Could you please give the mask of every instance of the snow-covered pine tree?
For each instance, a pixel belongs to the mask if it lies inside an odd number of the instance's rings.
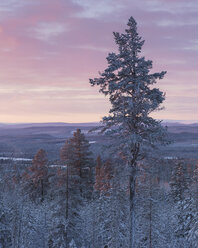
[[[60,248],[58,247],[68,248],[69,244],[67,232],[68,220],[68,203],[69,205],[68,198],[68,170],[67,172],[68,167],[64,168],[55,168],[54,171],[54,175],[51,179],[51,190],[50,195],[51,199],[52,199],[48,205],[49,205],[52,213],[51,218],[52,222],[51,223],[51,227],[50,233],[48,239],[48,244],[49,248]]]
[[[77,247],[74,240],[72,239],[69,245],[69,248],[77,248]]]
[[[174,227],[175,233],[175,237],[176,245],[174,246],[184,248],[190,247],[187,241],[187,237],[190,229],[191,218],[192,216],[190,211],[189,213],[189,209],[188,207],[191,200],[189,189],[189,181],[187,172],[187,168],[186,164],[182,161],[179,161],[174,168],[170,184],[171,186],[171,192],[172,198],[174,202],[173,211],[175,212],[174,216],[175,220],[174,222],[175,228]]]
[[[10,220],[10,216],[9,211],[11,209],[6,209],[3,204],[3,198],[2,200],[0,195],[0,247],[4,247],[11,248],[12,246],[12,238],[11,227],[9,226]]]
[[[82,208],[88,203],[91,198],[92,193],[93,189],[93,173],[91,153],[89,150],[89,143],[86,139],[84,135],[79,128],[73,133],[73,137],[67,140],[61,150],[61,159],[67,167],[65,181],[66,179],[66,187],[65,191],[66,201],[66,212],[67,230],[66,232],[68,245],[73,239],[78,247],[86,242],[86,238],[83,234],[82,225],[82,219],[80,215]]]
[[[198,241],[197,243],[198,237],[198,161],[197,163],[194,171],[193,178],[191,186],[191,199],[190,203],[187,208],[189,213],[191,216],[190,231],[189,229],[188,236],[188,240],[191,245],[196,248],[198,247]]]
[[[62,149],[61,150],[61,159],[66,162],[70,169],[71,174],[76,176],[76,187],[79,191],[81,196],[88,199],[90,198],[92,193],[93,187],[93,167],[92,169],[93,164],[91,156],[91,152],[89,150],[90,145],[89,144],[88,140],[86,140],[85,135],[80,131],[82,130],[78,129],[73,133],[73,137],[66,141]]]
[[[129,233],[128,229],[129,225],[128,216],[129,211],[128,190],[127,184],[124,178],[126,177],[125,172],[120,166],[121,161],[124,168],[123,160],[111,160],[111,164],[108,159],[103,161],[101,160],[100,155],[97,159],[96,171],[95,194],[94,200],[92,204],[92,211],[93,239],[93,247],[99,248],[102,247],[116,248],[121,247],[129,248]]]
[[[168,210],[170,214],[170,209],[168,203],[168,193],[162,188],[163,182],[162,181],[160,186],[159,168],[159,164],[161,164],[163,160],[159,160],[155,157],[150,157],[142,163],[138,163],[139,172],[137,176],[136,184],[135,205],[134,209],[135,211],[135,244],[134,248],[143,247],[147,248],[158,247],[173,247],[169,245],[170,240],[169,235],[170,230],[170,222]]]
[[[163,78],[166,72],[164,71],[157,73],[150,73],[152,66],[152,60],[145,60],[145,58],[140,55],[144,42],[137,32],[137,24],[133,17],[131,17],[128,22],[128,27],[123,34],[116,32],[112,33],[114,34],[115,41],[118,46],[118,53],[110,53],[107,57],[108,67],[101,73],[99,78],[90,79],[90,84],[93,86],[98,85],[100,88],[100,92],[109,97],[110,102],[112,106],[109,112],[109,116],[103,117],[103,121],[102,131],[113,136],[115,140],[114,139],[113,147],[117,146],[117,148],[127,160],[128,165],[130,168],[130,191],[131,213],[132,215],[134,193],[135,193],[135,183],[137,171],[137,160],[144,158],[144,147],[151,148],[157,143],[166,143],[166,129],[162,127],[161,122],[154,119],[149,115],[154,111],[159,110],[160,104],[164,101],[165,97],[164,93],[157,88],[152,87],[158,80]],[[132,232],[131,234],[130,248],[132,245]],[[131,217],[131,225],[134,225],[132,216]]]
[[[93,239],[92,237],[94,247],[98,248],[103,247],[108,244],[107,248],[112,246],[110,244],[115,236],[119,234],[115,230],[116,227],[114,225],[114,236],[112,232],[113,219],[117,217],[114,214],[113,209],[116,209],[113,201],[112,192],[112,181],[111,183],[112,173],[110,159],[104,162],[99,155],[96,160],[95,179],[95,183],[94,187],[95,191],[94,200],[92,204],[93,231]]]

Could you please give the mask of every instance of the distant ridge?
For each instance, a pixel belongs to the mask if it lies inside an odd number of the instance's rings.
[[[171,127],[174,126],[188,126],[191,127],[189,126],[194,127],[198,126],[198,123],[187,123],[173,122],[162,122],[162,125]]]
[[[56,122],[48,122],[44,123],[0,123],[0,128],[11,129],[20,128],[24,128],[41,127],[70,127],[68,126],[77,127],[93,127],[100,126],[101,124],[100,122],[96,122],[78,123],[74,123]],[[194,127],[198,127],[198,123],[183,123],[178,121],[174,121],[164,120],[163,122],[162,120],[162,125],[170,127],[179,126],[185,126]]]
[[[196,120],[188,120],[190,121],[186,120],[172,120],[166,119],[161,121],[163,122],[161,123],[168,125],[198,125],[198,121]]]
[[[99,122],[95,122],[81,123],[73,123],[55,122],[50,122],[48,123],[0,123],[0,128],[22,128],[39,127],[62,127],[67,126],[82,127],[87,127],[91,126],[96,127],[94,126],[99,126],[100,124]]]

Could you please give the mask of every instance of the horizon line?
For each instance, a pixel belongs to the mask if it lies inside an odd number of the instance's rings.
[[[52,122],[48,121],[50,122],[0,122],[0,125],[18,125],[35,124],[72,124],[70,125],[75,124],[75,125],[78,124],[97,124],[101,123],[101,121],[97,121],[83,122],[60,122],[62,121],[58,122]],[[166,120],[156,119],[162,121],[164,123],[171,123],[188,124],[198,124],[198,120],[178,120],[164,119]]]

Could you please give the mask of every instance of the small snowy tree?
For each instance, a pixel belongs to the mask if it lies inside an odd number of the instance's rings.
[[[11,230],[10,225],[9,227],[10,219],[9,217],[10,213],[10,209],[6,209],[3,204],[3,198],[2,200],[0,196],[0,247],[12,247]]]
[[[152,61],[140,56],[140,53],[144,42],[137,32],[137,24],[133,17],[131,17],[128,22],[128,27],[123,34],[116,32],[113,33],[119,52],[117,53],[109,53],[108,58],[107,56],[108,67],[101,73],[99,78],[90,79],[90,84],[93,86],[98,85],[100,88],[100,92],[109,97],[112,106],[109,112],[109,116],[103,117],[103,124],[102,131],[111,134],[116,140],[114,140],[114,147],[116,143],[118,149],[126,159],[131,171],[130,174],[130,192],[131,212],[132,212],[137,170],[137,160],[144,158],[144,148],[152,147],[157,143],[166,143],[166,130],[162,127],[161,122],[154,119],[149,115],[154,111],[159,110],[160,104],[164,101],[165,97],[164,93],[157,88],[152,87],[157,81],[157,79],[162,79],[166,72],[164,71],[157,73],[150,73],[152,66]],[[132,247],[132,239],[130,245]]]
[[[190,195],[191,195],[189,191],[189,182],[186,165],[184,162],[180,162],[178,163],[177,163],[173,171],[173,173],[170,184],[171,186],[171,192],[174,203],[174,208],[175,212],[174,216],[175,220],[175,236],[179,247],[187,247],[187,242],[186,245],[187,239],[187,238],[192,220],[192,214],[190,210],[189,212],[189,207],[192,200]]]
[[[197,163],[195,168],[192,182],[191,189],[191,199],[190,204],[189,204],[187,209],[191,217],[190,222],[190,229],[188,233],[188,240],[192,246],[193,247],[197,247],[198,233],[198,163]]]
[[[68,248],[69,246],[67,231],[68,221],[68,189],[67,185],[68,185],[68,176],[67,169],[69,168],[62,168],[64,169],[57,168],[59,169],[55,169],[54,177],[52,177],[51,184],[51,196],[52,200],[49,205],[52,210],[52,214],[51,218],[52,222],[51,226],[53,226],[53,227],[50,231],[49,239],[48,240],[48,244],[49,248],[57,248],[61,247]]]
[[[72,240],[69,245],[69,248],[77,248],[74,240],[72,238]]]

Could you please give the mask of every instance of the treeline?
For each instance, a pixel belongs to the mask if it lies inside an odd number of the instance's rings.
[[[193,171],[192,166],[188,164],[183,161],[178,161],[174,168],[170,184],[171,188],[171,192],[173,201],[173,211],[174,227],[175,241],[176,247],[190,247],[194,248],[198,247],[198,164],[197,162]]]
[[[113,218],[112,214],[108,210],[105,218],[107,208],[112,208],[110,198],[116,186],[115,179],[115,170],[112,159],[102,159],[100,155],[95,161],[91,152],[89,142],[78,128],[71,138],[66,141],[60,152],[60,161],[56,161],[56,164],[49,166],[45,150],[40,149],[34,157],[31,165],[20,167],[7,165],[1,167],[2,172],[1,182],[0,227],[0,247],[58,247],[103,247],[106,243],[107,247],[115,242],[113,232],[115,232],[114,227],[116,221],[118,226],[119,219],[114,220],[111,224]],[[123,239],[121,243],[126,241],[125,229],[123,229]],[[126,225],[127,217],[123,215],[123,221],[122,225]],[[118,199],[114,199],[114,204],[119,205]],[[126,193],[121,198],[127,198]],[[118,209],[115,211],[122,211]]]
[[[66,141],[60,152],[60,160],[53,165],[49,166],[46,152],[42,149],[33,157],[32,164],[23,166],[1,165],[0,220],[0,247],[33,248],[41,247],[50,248],[68,247],[87,248],[105,248],[129,247],[131,230],[133,237],[133,247],[137,248],[142,247],[156,248],[160,247],[191,248],[197,247],[198,214],[197,194],[198,190],[198,165],[195,161],[173,160],[165,160],[152,156],[148,159],[138,163],[138,175],[135,187],[135,202],[133,214],[134,221],[132,226],[129,218],[130,214],[130,196],[129,173],[124,160],[112,157],[105,160],[100,154],[95,161],[89,149],[89,144],[81,130],[77,129],[71,138]],[[162,168],[171,169],[172,166],[172,177],[167,181]]]

